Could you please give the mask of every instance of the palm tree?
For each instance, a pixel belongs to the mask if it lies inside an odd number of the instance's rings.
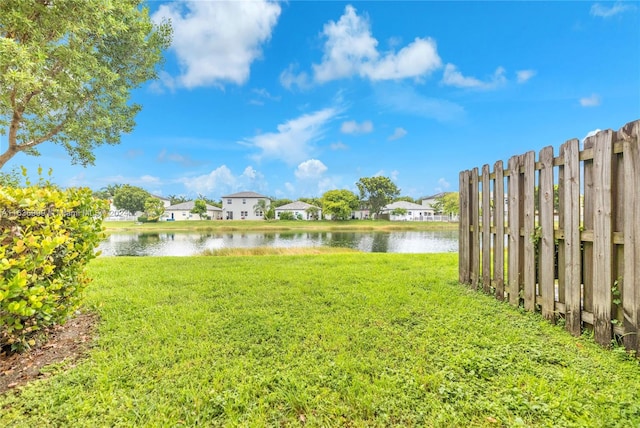
[[[266,220],[267,218],[267,214],[269,210],[269,205],[266,199],[261,199],[254,205],[253,210],[254,208],[254,213],[258,216],[262,216]]]

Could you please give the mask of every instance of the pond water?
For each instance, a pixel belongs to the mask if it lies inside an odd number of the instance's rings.
[[[98,246],[104,256],[187,256],[200,254],[205,250],[212,250],[226,248],[277,247],[305,247],[324,246],[353,248],[365,252],[416,253],[458,252],[458,231],[404,231],[382,232],[344,232],[340,231],[314,232],[288,232],[239,232],[219,233],[207,232],[113,233]]]

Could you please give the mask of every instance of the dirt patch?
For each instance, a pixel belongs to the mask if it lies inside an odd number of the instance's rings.
[[[98,318],[96,314],[90,313],[83,313],[67,321],[64,325],[51,328],[45,342],[21,354],[15,354],[8,356],[4,353],[0,355],[0,394],[17,387],[24,385],[32,380],[46,377],[50,374],[41,372],[43,367],[56,363],[65,362],[68,367],[73,367],[80,358],[86,353],[92,340]]]

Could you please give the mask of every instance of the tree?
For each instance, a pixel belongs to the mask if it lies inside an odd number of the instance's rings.
[[[393,202],[395,202],[404,201],[412,203],[418,203],[419,205],[419,202],[418,202],[411,197],[409,196],[399,196],[395,198],[394,197]]]
[[[201,220],[207,218],[207,204],[205,200],[201,199],[196,199],[194,202],[194,207],[190,212],[194,214],[198,214]]]
[[[313,197],[305,198],[307,197],[302,197],[297,200],[304,202],[305,202],[311,205],[313,205],[317,207],[319,207],[322,205],[322,201],[321,198]]]
[[[305,211],[309,216],[312,219],[316,220],[318,219],[319,211],[320,211],[318,207],[316,206],[312,206],[305,209]]]
[[[0,187],[20,187],[22,180],[21,175],[15,167],[9,172],[4,172],[0,171]]]
[[[396,209],[392,210],[391,214],[395,216],[403,216],[407,214],[407,209],[401,208],[394,208]]]
[[[356,184],[360,192],[360,198],[368,207],[372,215],[378,217],[383,207],[391,202],[396,197],[400,195],[400,189],[392,182],[390,178],[382,176],[374,176],[376,177],[361,178]]]
[[[324,214],[330,214],[334,220],[343,220],[350,219],[352,212],[358,208],[359,204],[359,199],[353,192],[344,189],[342,190],[331,190],[324,193],[322,197],[322,206]]]
[[[293,202],[291,199],[285,199],[287,198],[280,199],[272,198],[271,203],[272,206],[277,208],[278,207],[289,204]]]
[[[151,195],[145,190],[137,186],[125,185],[121,185],[115,192],[113,199],[113,203],[116,208],[126,210],[132,215],[137,212],[145,210],[145,202]]]
[[[257,216],[262,216],[266,220],[272,219],[275,214],[274,207],[270,206],[270,202],[265,199],[261,199],[253,206],[254,212]]]
[[[170,195],[169,194],[168,198],[170,201],[170,205],[174,205],[186,202],[189,200],[183,195],[172,195],[174,194]]]
[[[440,212],[449,215],[457,215],[459,212],[459,196],[458,192],[448,192],[438,198],[433,206],[436,212]],[[435,209],[437,205],[438,209]]]
[[[149,222],[150,221],[158,221],[160,217],[164,214],[165,210],[164,205],[161,200],[155,197],[150,196],[145,200],[144,207],[144,211]]]
[[[93,149],[103,144],[118,144],[122,133],[131,132],[135,124],[133,119],[142,106],[129,102],[132,90],[157,77],[156,65],[162,61],[162,51],[170,45],[171,26],[165,22],[155,26],[141,0],[105,2],[54,0],[3,0],[0,4],[0,135],[8,134],[8,146],[4,153],[0,153],[0,169],[19,151],[31,155],[38,155],[37,146],[48,141],[63,146],[71,157],[72,163],[85,166],[94,163]]]

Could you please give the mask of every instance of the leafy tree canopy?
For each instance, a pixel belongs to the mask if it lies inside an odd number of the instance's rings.
[[[392,182],[390,178],[382,176],[374,176],[376,177],[361,178],[356,184],[360,192],[360,199],[366,203],[372,215],[378,216],[380,213],[383,207],[389,203],[400,194],[400,189]]]
[[[322,206],[324,214],[330,214],[334,220],[346,220],[351,218],[352,211],[358,209],[359,203],[358,197],[352,192],[343,188],[342,190],[331,190],[324,193],[322,197]]]
[[[121,185],[115,192],[113,199],[113,203],[116,208],[125,210],[133,215],[137,212],[145,211],[145,202],[151,195],[145,190],[137,186],[125,185]]]
[[[162,61],[162,51],[170,44],[171,28],[168,23],[154,25],[142,0],[97,1],[75,0],[1,0],[0,5],[0,135],[8,135],[8,146],[0,156],[0,169],[15,155],[20,152],[37,156],[37,145],[47,141],[62,145],[71,157],[72,163],[85,166],[94,162],[93,150],[101,144],[119,144],[121,134],[132,131],[136,114],[142,107],[129,103],[131,91],[157,76],[156,65]]]
[[[159,198],[149,196],[145,201],[144,206],[144,211],[146,215],[148,220],[152,221],[156,221],[165,213],[165,208],[163,203]]]
[[[190,212],[194,214],[198,214],[201,220],[207,217],[207,204],[205,200],[203,199],[196,199],[194,202],[194,207]]]
[[[433,207],[437,212],[443,213],[447,215],[457,215],[459,212],[459,192],[449,192],[437,198],[436,202]]]
[[[172,194],[167,197],[170,201],[170,205],[174,205],[186,202],[189,200],[183,195],[174,195]]]

